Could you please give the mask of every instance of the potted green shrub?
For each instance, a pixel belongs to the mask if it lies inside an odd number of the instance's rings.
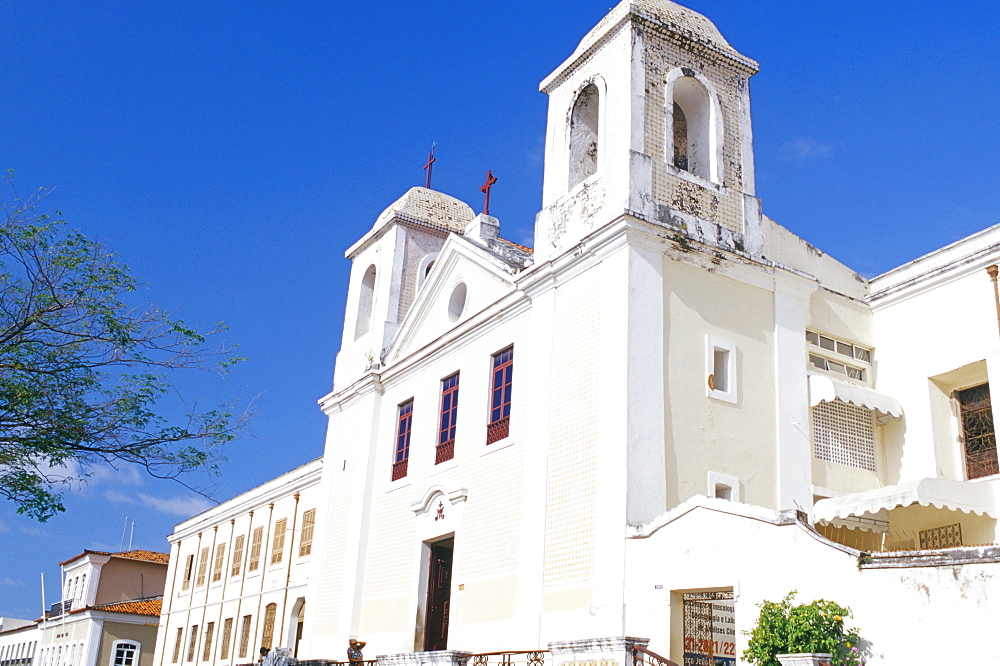
[[[792,591],[779,602],[764,601],[760,606],[760,615],[755,626],[744,634],[750,636],[747,648],[743,654],[744,659],[759,666],[861,666],[866,662],[858,629],[845,627],[845,621],[852,616],[851,610],[832,601],[818,600],[808,604],[793,605],[796,592]]]

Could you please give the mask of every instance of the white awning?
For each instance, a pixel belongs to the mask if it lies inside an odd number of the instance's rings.
[[[887,518],[886,512],[894,508],[915,504],[965,512],[997,518],[997,512],[992,483],[972,482],[933,478],[927,478],[892,486],[820,500],[814,506],[814,519],[821,522],[838,524],[849,517],[882,520]]]
[[[847,381],[823,374],[809,372],[808,376],[809,384],[810,406],[814,406],[824,401],[831,401],[837,399],[876,411],[883,415],[898,419],[902,417],[902,408],[895,399],[880,393],[870,388],[853,384]]]

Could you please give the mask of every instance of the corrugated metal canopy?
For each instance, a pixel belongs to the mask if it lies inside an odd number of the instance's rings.
[[[808,376],[809,382],[810,406],[814,406],[824,401],[828,402],[837,399],[876,411],[883,415],[898,419],[902,417],[903,411],[898,401],[873,389],[858,385],[823,374],[809,372]]]
[[[834,523],[850,517],[863,517],[876,518],[885,517],[885,511],[890,511],[894,508],[916,504],[988,516],[992,518],[997,518],[996,504],[992,484],[932,478],[918,480],[852,494],[820,500],[814,506],[814,519],[820,522]]]

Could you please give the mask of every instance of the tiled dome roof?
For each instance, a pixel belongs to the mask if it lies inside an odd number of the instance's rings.
[[[420,221],[447,231],[463,234],[469,223],[476,217],[469,205],[453,197],[437,191],[421,187],[414,187],[383,211],[379,216],[373,228],[377,230],[395,217]]]

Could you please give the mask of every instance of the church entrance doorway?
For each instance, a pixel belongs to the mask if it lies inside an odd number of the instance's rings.
[[[430,549],[429,566],[427,576],[426,620],[424,646],[424,651],[447,650],[447,641],[450,610],[450,600],[454,538],[449,538],[429,544]]]

